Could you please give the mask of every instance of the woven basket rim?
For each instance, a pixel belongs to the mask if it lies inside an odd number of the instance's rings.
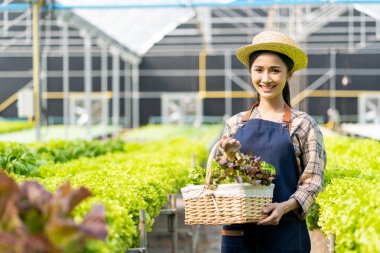
[[[239,190],[246,189],[263,189],[274,188],[275,185],[272,183],[269,185],[256,185],[248,183],[231,183],[229,184],[220,184],[216,186],[215,191],[219,189],[222,190],[236,190],[241,189]],[[181,192],[187,192],[195,190],[199,190],[206,189],[204,188],[208,185],[190,185],[182,188],[181,187]]]

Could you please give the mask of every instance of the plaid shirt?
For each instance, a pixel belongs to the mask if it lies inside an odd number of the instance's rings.
[[[323,178],[326,161],[326,154],[324,146],[322,133],[313,118],[306,113],[292,109],[291,112],[291,119],[292,121],[290,134],[294,147],[300,178],[296,192],[289,198],[295,198],[301,207],[301,208],[295,211],[300,218],[304,219],[312,206],[317,195],[323,185]],[[244,116],[246,112],[240,112],[227,120],[224,132],[224,136],[230,136],[231,131],[236,132],[239,124]],[[252,113],[250,118],[262,118],[256,107]],[[223,154],[219,153],[217,160]]]

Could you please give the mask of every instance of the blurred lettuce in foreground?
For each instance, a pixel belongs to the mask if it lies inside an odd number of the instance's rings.
[[[15,182],[5,173],[0,171],[0,217],[0,251],[5,253],[24,252],[36,253],[51,252],[57,253],[64,252],[70,252],[74,253],[85,252],[90,252],[86,247],[87,240],[105,240],[108,234],[106,224],[104,207],[100,205],[96,205],[84,218],[80,224],[75,223],[71,215],[72,210],[83,200],[90,196],[91,192],[86,187],[81,187],[76,190],[71,189],[70,184],[66,183],[58,188],[54,195],[47,191],[38,182],[32,181],[26,181],[20,185]]]

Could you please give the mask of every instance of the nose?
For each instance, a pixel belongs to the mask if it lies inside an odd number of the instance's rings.
[[[266,84],[271,82],[271,80],[268,72],[264,72],[262,76],[262,81],[261,79],[262,83]]]

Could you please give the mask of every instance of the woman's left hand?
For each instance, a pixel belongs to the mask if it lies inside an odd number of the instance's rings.
[[[266,206],[263,210],[264,213],[269,214],[270,214],[268,217],[258,222],[257,225],[278,225],[283,215],[286,213],[282,203],[273,203],[268,206]]]
[[[266,218],[257,223],[257,225],[278,225],[283,215],[287,213],[292,210],[294,210],[300,207],[298,203],[295,199],[296,198],[290,198],[289,200],[279,203],[272,203],[264,208],[263,212],[270,215]]]

